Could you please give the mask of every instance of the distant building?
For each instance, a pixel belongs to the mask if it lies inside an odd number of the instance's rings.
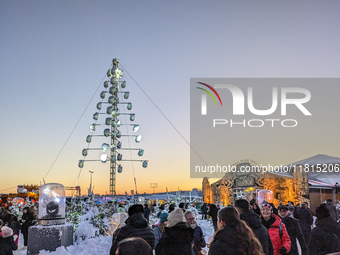
[[[330,166],[340,166],[340,158],[323,155],[317,155],[288,165],[292,167],[289,172],[283,173],[276,173],[270,172],[263,173],[259,167],[258,172],[244,173],[245,172],[226,173],[224,177],[218,181],[210,184],[208,178],[204,178],[202,183],[203,199],[205,203],[218,203],[227,205],[242,197],[250,201],[251,199],[256,198],[256,191],[262,189],[267,189],[272,191],[274,196],[274,205],[277,206],[281,203],[286,204],[291,200],[295,205],[303,202],[307,202],[313,211],[316,207],[327,199],[332,198],[335,202],[336,198],[340,199],[340,195],[336,194],[335,180],[333,184],[331,179],[325,180],[320,178],[320,173],[308,171],[305,167],[310,167],[318,164]],[[243,163],[236,166],[236,168],[249,165],[249,163]],[[296,170],[293,170],[294,165]]]

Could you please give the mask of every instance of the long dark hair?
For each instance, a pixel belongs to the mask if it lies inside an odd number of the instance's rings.
[[[236,240],[235,245],[237,254],[244,255],[264,255],[264,253],[261,245],[257,238],[254,235],[251,229],[247,225],[244,221],[240,220],[239,215],[236,209],[232,206],[228,206],[218,211],[218,216],[219,220],[224,222],[226,227],[230,227],[235,229],[236,235]],[[216,231],[214,235],[213,240],[210,245],[211,246],[216,240],[216,236],[219,232],[223,230],[224,226]]]
[[[152,249],[148,243],[143,239],[139,237],[134,237],[130,238],[127,238],[119,242],[117,247],[118,253],[120,255],[151,255],[153,254]]]

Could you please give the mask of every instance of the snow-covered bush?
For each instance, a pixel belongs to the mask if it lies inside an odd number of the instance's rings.
[[[97,205],[91,201],[80,201],[76,202],[73,202],[68,206],[66,214],[66,218],[67,222],[74,224],[75,236],[75,241],[78,243],[85,240],[96,237],[101,236],[106,236],[110,234],[110,225],[109,227],[110,217],[117,211],[117,207],[112,204],[105,204]]]

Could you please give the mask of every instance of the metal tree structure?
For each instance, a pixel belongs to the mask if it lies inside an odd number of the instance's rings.
[[[82,151],[83,159],[79,161],[78,167],[83,169],[85,161],[100,161],[105,164],[109,159],[110,165],[110,195],[116,195],[116,172],[121,173],[123,169],[122,165],[118,163],[122,161],[137,161],[142,162],[142,166],[146,168],[148,164],[148,160],[132,160],[134,159],[123,160],[123,154],[119,151],[124,150],[138,150],[138,156],[143,156],[144,150],[140,148],[123,148],[121,138],[125,136],[128,137],[130,136],[135,137],[135,142],[138,143],[141,141],[141,135],[136,135],[122,134],[119,128],[123,125],[133,126],[132,127],[133,132],[137,132],[139,128],[139,124],[131,124],[135,119],[135,113],[121,113],[119,108],[126,106],[127,110],[132,110],[132,102],[125,102],[129,97],[130,92],[120,90],[126,88],[126,81],[119,80],[123,77],[123,70],[118,68],[119,60],[117,59],[112,59],[113,67],[107,71],[108,80],[103,83],[105,90],[100,93],[100,98],[103,100],[97,104],[98,112],[93,114],[93,119],[96,121],[90,127],[92,133],[86,137],[86,142],[88,143],[88,147]],[[103,143],[100,148],[90,148],[90,144],[93,136],[103,136],[110,139],[110,143]],[[101,150],[105,153],[101,155],[101,160],[85,160],[89,150]],[[96,131],[96,126],[100,125],[105,125],[109,128],[105,128],[102,135],[96,135],[92,134]],[[99,116],[104,114],[110,116],[105,119],[105,124],[97,124]],[[119,117],[124,115],[129,116],[129,123],[123,123]],[[101,113],[104,104],[108,105],[105,113]],[[104,101],[107,94],[110,94],[105,103]],[[120,101],[119,95],[121,95],[121,99]]]

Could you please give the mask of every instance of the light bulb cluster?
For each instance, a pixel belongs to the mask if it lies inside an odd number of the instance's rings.
[[[123,70],[118,68],[119,59],[113,59],[113,68],[108,70],[107,73],[108,80],[104,81],[103,85],[105,90],[100,93],[100,97],[103,101],[97,103],[96,107],[98,111],[93,114],[94,123],[90,125],[91,134],[86,137],[86,142],[90,144],[94,136],[102,136],[110,138],[110,143],[103,143],[101,148],[88,148],[82,150],[83,160],[80,160],[78,166],[83,169],[85,161],[100,161],[103,163],[110,161],[113,179],[115,179],[114,175],[117,169],[118,173],[121,173],[123,168],[121,164],[117,164],[118,161],[137,161],[135,160],[123,160],[123,154],[117,150],[138,150],[137,156],[143,156],[144,150],[139,148],[135,149],[129,148],[122,148],[122,143],[121,138],[124,136],[133,136],[136,143],[140,143],[142,136],[140,135],[134,135],[122,134],[119,128],[123,125],[132,126],[132,131],[136,133],[139,129],[139,124],[126,123],[124,124],[120,123],[126,119],[121,116],[127,115],[130,122],[135,122],[135,113],[127,113],[119,111],[126,105],[126,109],[131,112],[132,108],[132,103],[123,101],[129,99],[130,92],[121,90],[126,88],[126,81],[122,81],[119,79],[123,78]],[[100,160],[84,160],[88,155],[88,150],[101,150],[105,153],[101,154]],[[105,125],[108,127],[103,130],[103,135],[93,135],[98,125]],[[105,120],[105,124],[96,124],[102,114],[110,115]],[[136,160],[142,162],[142,167],[146,168],[148,164],[148,160]],[[120,100],[119,94],[123,94]]]

